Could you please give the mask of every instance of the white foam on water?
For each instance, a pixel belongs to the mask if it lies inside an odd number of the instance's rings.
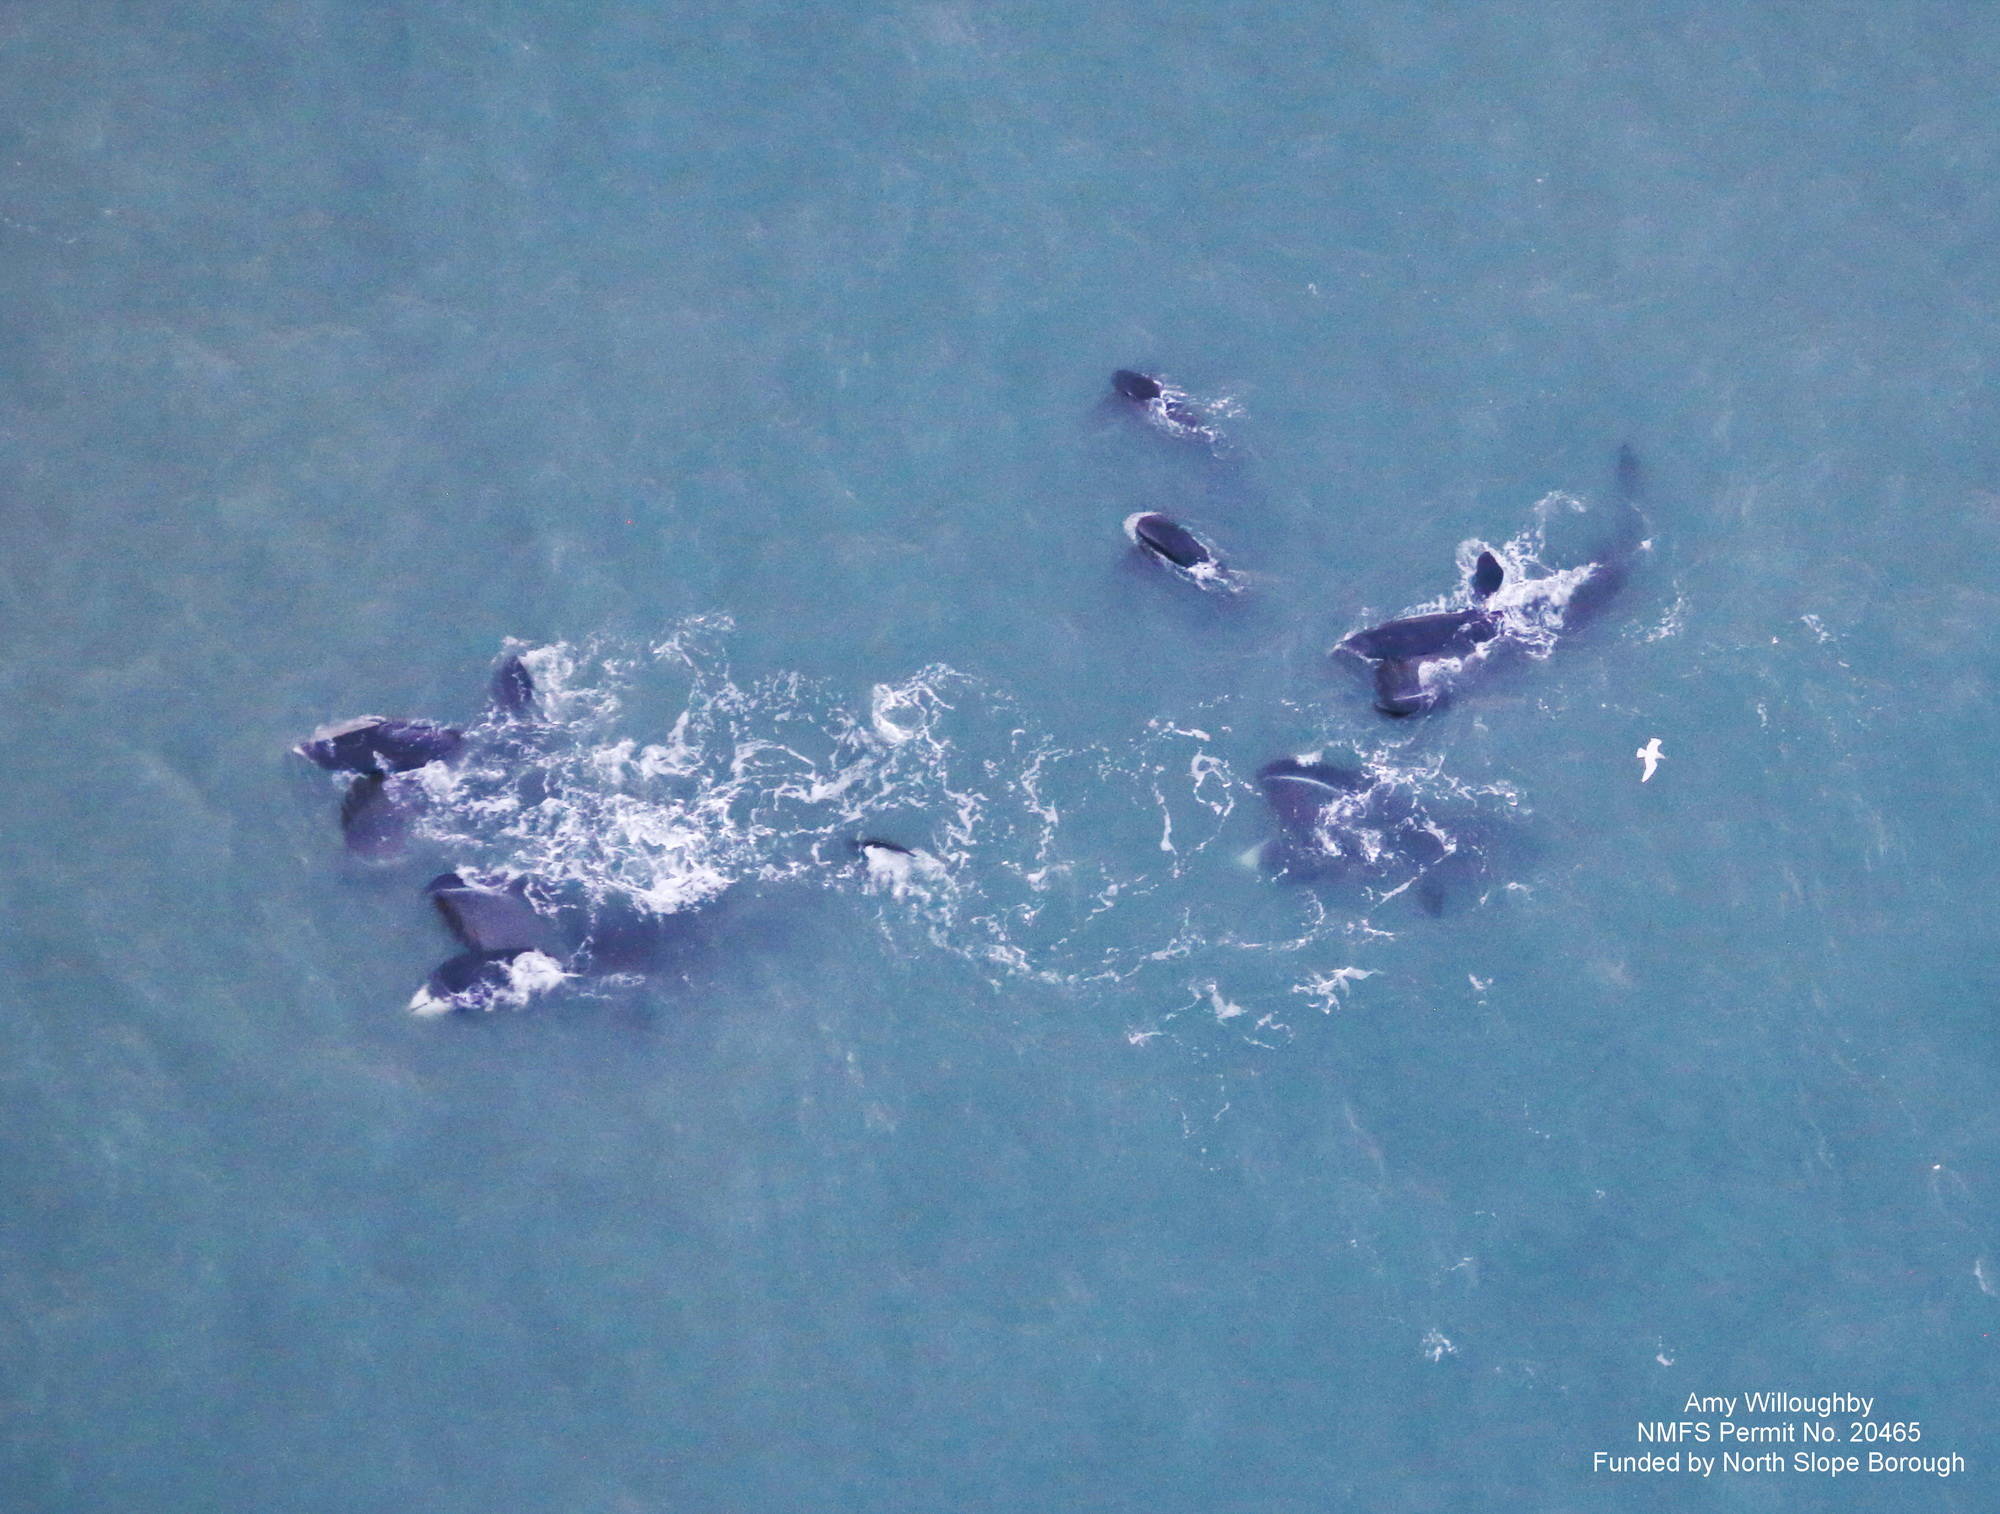
[[[1197,867],[1213,875],[1243,846],[1277,833],[1227,746],[1234,721],[1230,695],[1147,725],[1130,743],[1061,746],[1002,689],[937,663],[874,686],[864,699],[788,671],[751,677],[731,667],[729,622],[698,616],[647,646],[605,641],[520,650],[538,685],[540,721],[494,719],[470,731],[463,760],[424,771],[432,803],[421,832],[459,867],[531,878],[548,897],[660,916],[697,908],[742,885],[822,888],[851,894],[897,953],[943,952],[992,982],[1103,990],[1091,1000],[1122,1016],[1193,969],[1215,983],[1245,963],[1395,939],[1367,914],[1416,875],[1393,871],[1396,847],[1379,824],[1329,839],[1362,864],[1369,888],[1334,906],[1311,888],[1269,895],[1280,928],[1194,916],[1185,877]],[[1387,747],[1360,755],[1375,796],[1394,798],[1392,822],[1427,832],[1432,850],[1449,857],[1462,846],[1454,805],[1517,810],[1520,797],[1505,785],[1465,783],[1430,761]],[[1220,1027],[1260,1046],[1289,1031],[1276,1016],[1219,998],[1184,1027]],[[1313,1002],[1344,993],[1353,980],[1336,974]],[[854,849],[860,838],[880,838],[906,850]]]
[[[1344,1004],[1353,984],[1379,975],[1381,970],[1348,965],[1325,972],[1314,973],[1292,986],[1291,993],[1305,996],[1310,1004],[1324,1013],[1330,1013]]]

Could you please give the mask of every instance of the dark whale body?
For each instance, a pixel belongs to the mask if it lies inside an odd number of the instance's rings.
[[[1383,883],[1406,873],[1424,912],[1437,916],[1444,908],[1446,883],[1455,877],[1475,878],[1482,866],[1476,853],[1444,834],[1409,793],[1352,769],[1324,762],[1282,758],[1265,765],[1256,778],[1279,826],[1280,836],[1263,850],[1263,864],[1274,876],[1313,885],[1352,881]]]
[[[889,855],[914,856],[913,849],[892,841],[873,837],[862,837],[851,840],[850,845],[855,853],[865,858],[870,851],[879,851]]]
[[[1301,761],[1287,756],[1268,763],[1257,773],[1257,783],[1288,836],[1310,842],[1327,808],[1343,796],[1367,792],[1371,784],[1360,772],[1329,763]]]
[[[388,860],[400,855],[411,831],[426,807],[426,793],[420,781],[376,774],[357,778],[342,797],[339,819],[345,846],[353,854],[373,860]]]
[[[1124,524],[1127,535],[1142,552],[1193,580],[1198,586],[1209,589],[1235,587],[1230,573],[1211,548],[1183,526],[1162,514],[1146,511],[1128,517]]]
[[[1386,659],[1377,663],[1375,673],[1376,709],[1401,718],[1425,712],[1435,705],[1439,697],[1437,691],[1425,685],[1422,661],[1418,659]]]
[[[1157,378],[1132,370],[1120,370],[1113,372],[1111,383],[1114,394],[1138,407],[1168,430],[1181,435],[1208,435],[1203,414],[1184,394],[1172,389]]]
[[[431,973],[418,1000],[427,999],[437,1007],[463,1010],[484,1007],[494,994],[511,985],[513,960],[522,954],[517,951],[468,951],[448,959]]]
[[[1574,590],[1565,609],[1565,626],[1573,629],[1597,618],[1626,585],[1641,553],[1646,549],[1647,522],[1641,508],[1646,492],[1645,473],[1637,453],[1629,444],[1620,444],[1615,465],[1617,516],[1611,533],[1594,554],[1594,571]]]
[[[1163,386],[1154,378],[1131,370],[1116,370],[1112,376],[1112,386],[1119,395],[1139,403],[1144,403],[1160,398],[1164,392]]]
[[[1492,550],[1480,551],[1467,578],[1467,591],[1476,604],[1471,608],[1400,618],[1349,636],[1335,648],[1374,661],[1375,708],[1392,717],[1407,717],[1437,708],[1444,696],[1445,674],[1426,678],[1427,663],[1462,659],[1503,635],[1506,626],[1500,614],[1485,605],[1506,583],[1506,566]],[[1593,555],[1588,571],[1569,593],[1558,622],[1565,633],[1592,620],[1623,587],[1640,553],[1645,549],[1645,520],[1638,503],[1645,490],[1640,458],[1629,444],[1620,444],[1615,461],[1616,513],[1611,532]]]
[[[398,720],[369,715],[320,731],[293,750],[322,768],[377,777],[408,771],[454,755],[463,744],[463,733],[457,729],[426,720]]]
[[[1505,578],[1504,567],[1492,551],[1483,549],[1476,560],[1468,585],[1474,598],[1482,602],[1488,599],[1502,587]]]
[[[1214,561],[1213,553],[1182,526],[1162,514],[1148,513],[1134,517],[1129,527],[1136,543],[1155,556],[1180,568],[1192,568],[1198,564]]]
[[[432,973],[410,1007],[414,1013],[433,1014],[491,1007],[495,994],[514,986],[515,961],[531,954],[551,954],[557,949],[555,928],[527,895],[527,879],[516,877],[497,884],[470,880],[452,871],[435,877],[424,889],[450,932],[466,950],[446,960]]]
[[[1463,656],[1499,634],[1499,618],[1485,609],[1467,609],[1400,618],[1352,635],[1340,643],[1342,649],[1372,660],[1409,660]]]
[[[344,843],[351,853],[376,861],[398,856],[428,801],[421,781],[400,776],[457,754],[465,739],[459,730],[426,720],[397,720],[371,715],[322,730],[293,750],[328,771],[355,775],[342,798],[339,817]]]
[[[468,949],[479,952],[548,951],[553,944],[553,929],[528,897],[526,879],[516,877],[499,886],[467,882],[459,873],[442,873],[425,888],[452,934]]]
[[[1643,470],[1637,453],[1629,443],[1621,443],[1616,454],[1615,473],[1618,496],[1621,500],[1635,504],[1644,499],[1645,487]]]

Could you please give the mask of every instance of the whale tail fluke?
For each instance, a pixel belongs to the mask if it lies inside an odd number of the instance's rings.
[[[510,654],[497,665],[490,679],[489,692],[492,706],[503,715],[531,721],[537,714],[537,692],[533,678],[519,654]]]

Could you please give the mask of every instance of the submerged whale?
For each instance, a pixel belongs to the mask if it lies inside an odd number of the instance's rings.
[[[1176,571],[1204,589],[1235,588],[1233,576],[1209,546],[1177,522],[1162,514],[1141,511],[1126,518],[1124,528],[1129,539],[1146,555]]]
[[[1214,440],[1205,412],[1186,393],[1155,377],[1133,370],[1119,369],[1112,374],[1111,385],[1113,393],[1137,408],[1158,428],[1172,435]]]
[[[1276,758],[1258,771],[1257,783],[1279,827],[1279,835],[1259,851],[1261,863],[1274,877],[1312,884],[1350,882],[1389,887],[1390,895],[1412,886],[1422,908],[1431,915],[1442,914],[1449,882],[1475,879],[1484,867],[1475,848],[1443,828],[1405,787],[1358,769],[1321,760],[1317,756]]]
[[[345,845],[352,854],[375,860],[388,860],[400,854],[411,830],[425,810],[428,796],[420,778],[413,775],[376,775],[355,778],[342,798],[338,817]]]

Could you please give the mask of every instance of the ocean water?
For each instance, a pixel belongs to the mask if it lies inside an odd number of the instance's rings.
[[[777,1514],[1149,1510],[1149,1514],[1993,1508],[2000,1348],[1994,634],[2000,17],[1989,6],[1881,4],[470,4],[106,0],[0,8],[0,1499],[9,1510]],[[1459,603],[1472,544],[1575,566],[1620,509],[1613,457],[1629,444],[1652,545],[1589,624],[1494,663],[1436,714],[1393,723],[1327,648],[1401,611]],[[431,1020],[402,1011],[452,945],[419,892],[452,865],[667,916],[650,970],[581,976],[511,1008]],[[1394,857],[1316,884],[1255,865],[1275,830],[1253,778],[1264,761],[1302,752],[1367,767],[1465,862],[1431,912]],[[1694,1396],[1860,1394],[1842,1445],[1965,1459],[1951,1474],[1595,1470]],[[373,712],[481,723],[398,861],[347,855],[335,784],[288,749],[322,722]],[[1172,513],[1215,541],[1243,592],[1211,595],[1133,561],[1119,524]],[[1139,366],[1207,406],[1215,439],[1172,437],[1107,399],[1110,372]],[[552,717],[524,735],[481,715],[495,659],[519,651]],[[855,836],[920,848],[907,877],[870,876]],[[1851,1420],[1920,1425],[1922,1441],[1845,1443]]]

